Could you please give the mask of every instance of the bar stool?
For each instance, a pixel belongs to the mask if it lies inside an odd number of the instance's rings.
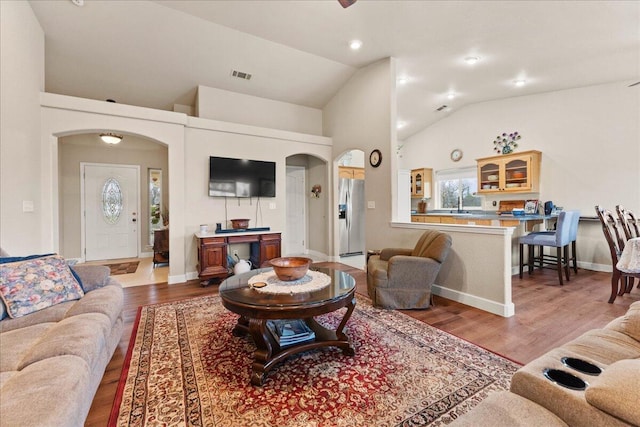
[[[575,224],[576,236],[577,234],[577,224],[580,215],[579,211],[563,211],[559,214],[555,232],[549,232],[531,233],[519,238],[519,250],[520,254],[519,267],[519,277],[523,278],[523,272],[524,244],[528,245],[528,268],[529,274],[532,274],[535,262],[538,261],[540,269],[546,266],[544,264],[550,264],[550,257],[545,258],[543,247],[547,246],[556,248],[556,255],[553,259],[558,275],[560,285],[563,285],[562,269],[564,269],[567,282],[569,279],[569,246],[572,242],[571,236],[572,224]],[[536,246],[541,247],[539,258],[534,257],[534,250]]]
[[[571,245],[571,254],[568,260],[572,262],[572,266],[576,275],[578,271],[577,266],[577,252],[576,248],[577,234],[580,216],[579,212],[578,215],[573,217],[571,223],[570,233]],[[544,255],[543,249],[540,245],[539,250],[540,257],[545,257],[545,262],[548,263],[551,261],[555,261],[555,256],[551,255]],[[533,232],[528,234],[540,234],[555,235],[555,231],[541,231],[537,232]]]

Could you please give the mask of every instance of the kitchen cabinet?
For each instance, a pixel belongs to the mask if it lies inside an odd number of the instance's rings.
[[[422,168],[420,169],[413,169],[411,172],[411,198],[431,198],[432,180],[432,168]]]
[[[478,181],[478,193],[482,194],[501,193],[522,193],[539,192],[539,179],[541,160],[541,152],[533,150],[523,152],[477,159]]]
[[[357,167],[339,166],[339,178],[356,179],[364,179],[365,175],[364,168]]]

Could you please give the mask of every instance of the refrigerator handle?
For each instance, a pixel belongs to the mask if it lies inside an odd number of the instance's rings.
[[[349,230],[350,226],[350,216],[351,212],[350,199],[350,189],[348,185],[345,193],[346,209],[345,222],[346,220],[346,229]]]

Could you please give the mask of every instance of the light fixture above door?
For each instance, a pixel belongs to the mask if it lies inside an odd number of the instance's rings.
[[[113,133],[102,133],[99,135],[103,142],[107,143],[108,144],[116,144],[120,143],[124,136]]]

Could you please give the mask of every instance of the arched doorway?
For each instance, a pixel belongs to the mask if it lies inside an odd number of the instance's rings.
[[[317,261],[327,261],[330,245],[329,233],[330,225],[327,215],[329,199],[328,194],[327,162],[315,156],[306,154],[296,154],[286,157],[287,177],[286,192],[286,228],[283,234],[283,255],[305,255]]]

